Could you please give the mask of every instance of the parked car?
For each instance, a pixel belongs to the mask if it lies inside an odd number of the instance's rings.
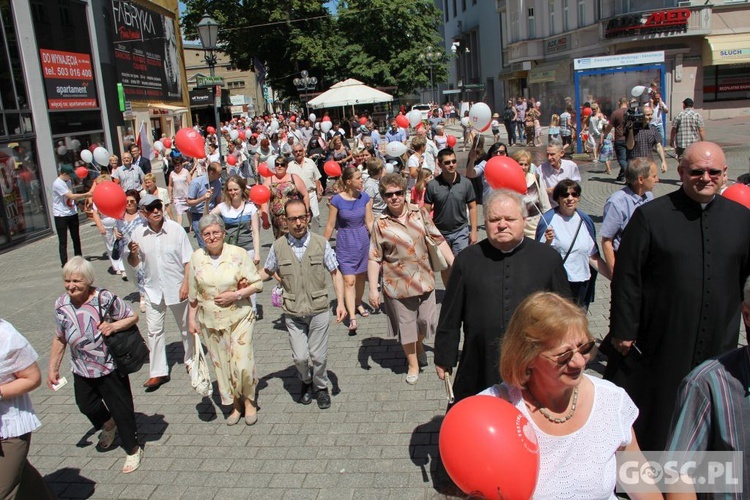
[[[432,107],[428,104],[420,103],[421,104],[416,104],[412,106],[411,110],[418,110],[421,112],[422,118],[423,121],[428,119],[430,114],[431,108]]]

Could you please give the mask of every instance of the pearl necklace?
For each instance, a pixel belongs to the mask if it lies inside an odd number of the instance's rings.
[[[577,407],[578,391],[578,385],[574,389],[572,399],[572,403],[570,411],[567,415],[561,418],[557,417],[553,417],[548,410],[544,407],[539,402],[534,396],[528,388],[527,391],[533,402],[538,408],[539,412],[548,420],[553,423],[560,424],[564,423],[571,419],[575,412]]]

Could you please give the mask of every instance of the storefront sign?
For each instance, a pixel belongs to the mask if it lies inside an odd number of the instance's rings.
[[[566,35],[561,37],[545,41],[545,45],[544,50],[545,55],[560,53],[569,50],[571,46],[571,35]]]
[[[659,63],[664,62],[664,51],[655,51],[651,52],[647,52],[587,58],[578,58],[574,59],[574,70],[580,70],[615,67],[631,65]]]
[[[117,73],[120,81],[123,85],[127,99],[138,101],[182,101],[181,63],[177,48],[177,37],[179,32],[175,28],[175,19],[163,15],[126,0],[113,0],[114,37],[114,47]]]
[[[608,21],[604,33],[605,38],[616,38],[620,37],[672,33],[685,33],[688,29],[688,20],[691,14],[690,10],[686,9],[671,9],[642,14],[626,15],[613,18]]]
[[[190,99],[190,107],[209,107],[213,104],[213,100],[212,89],[197,89],[189,91]]]
[[[224,79],[221,77],[216,77],[197,75],[196,78],[196,88],[212,87],[217,85],[224,87]]]
[[[52,110],[71,109],[90,109],[98,107],[94,82],[90,55],[86,54],[40,49],[40,56],[47,95],[48,109]]]

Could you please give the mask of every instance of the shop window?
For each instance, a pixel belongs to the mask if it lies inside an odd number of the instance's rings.
[[[70,111],[50,112],[49,116],[52,134],[56,135],[94,131],[98,131],[102,129],[101,116],[99,110],[81,110],[79,111]]]
[[[739,64],[735,65],[728,65],[710,66],[704,67],[703,88],[703,98],[704,102],[711,102],[733,100],[743,100],[750,99],[750,64]]]
[[[35,140],[16,141],[0,143],[0,244],[17,239],[22,239],[28,234],[47,229],[49,226],[46,214],[44,188],[40,178],[38,162],[35,153],[36,149]]]

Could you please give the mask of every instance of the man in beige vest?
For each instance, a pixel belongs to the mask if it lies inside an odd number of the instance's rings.
[[[335,253],[328,242],[321,236],[308,231],[309,215],[303,202],[291,199],[284,207],[290,233],[275,240],[270,250],[261,275],[265,281],[275,274],[279,277],[283,291],[283,306],[285,321],[289,334],[292,356],[302,382],[302,393],[298,403],[311,404],[314,392],[320,410],[330,408],[331,401],[328,389],[327,365],[328,333],[330,318],[326,271],[331,275],[337,299],[336,320],[340,323],[346,315],[343,292],[343,279],[339,270]]]

